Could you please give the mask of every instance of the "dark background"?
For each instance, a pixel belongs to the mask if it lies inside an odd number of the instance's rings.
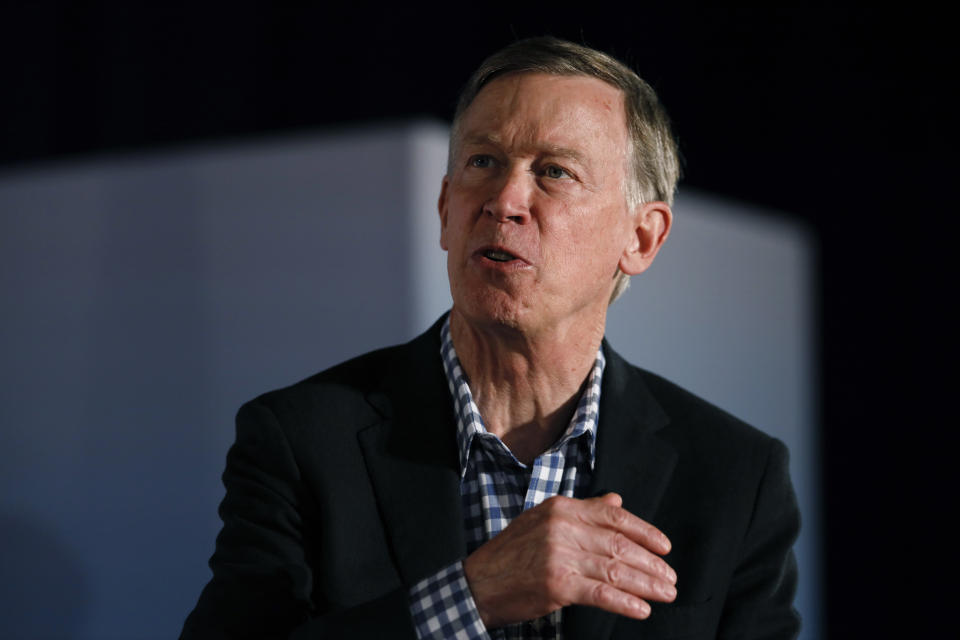
[[[946,621],[954,588],[941,578],[953,553],[947,518],[957,508],[947,454],[957,420],[938,407],[947,394],[952,333],[945,313],[957,289],[947,257],[954,250],[949,219],[954,217],[955,154],[947,99],[956,77],[955,48],[947,17],[904,8],[897,12],[836,7],[812,9],[637,8],[613,13],[596,6],[574,8],[542,4],[497,15],[484,6],[362,8],[349,12],[318,6],[290,8],[264,3],[195,6],[50,2],[6,4],[0,13],[0,170],[95,154],[335,127],[343,124],[427,116],[449,120],[460,84],[486,55],[517,37],[552,33],[605,50],[634,66],[657,90],[672,117],[685,161],[684,184],[786,212],[813,228],[819,243],[820,421],[822,432],[826,628],[832,637],[924,637]]]

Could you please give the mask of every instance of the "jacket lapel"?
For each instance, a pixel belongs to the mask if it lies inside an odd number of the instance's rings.
[[[623,497],[624,508],[647,521],[653,521],[677,460],[677,454],[673,447],[657,437],[654,433],[667,424],[668,418],[643,381],[638,371],[627,363],[604,342],[604,350],[607,361],[602,383],[595,467],[590,490],[591,497],[615,491]],[[563,619],[564,635],[569,638],[608,638],[618,616],[596,608],[574,606],[565,610]]]
[[[379,389],[369,394],[368,401],[383,415],[383,420],[359,432],[358,436],[394,560],[404,584],[409,585],[464,556],[465,548],[459,491],[459,470],[453,409],[440,359],[438,323],[429,331],[399,350],[399,356]]]

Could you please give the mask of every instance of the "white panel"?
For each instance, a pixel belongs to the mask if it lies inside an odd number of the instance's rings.
[[[440,250],[439,235],[438,199],[443,176],[446,172],[448,129],[446,125],[424,123],[411,131],[411,167],[413,171],[411,186],[411,244],[412,248],[411,261],[414,271],[413,289],[415,298],[413,311],[414,327],[427,328],[452,305],[449,289],[446,266],[446,253]]]

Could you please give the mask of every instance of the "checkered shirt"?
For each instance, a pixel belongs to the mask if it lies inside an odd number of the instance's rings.
[[[554,495],[583,496],[593,469],[601,382],[605,359],[600,349],[575,413],[567,429],[558,441],[529,465],[520,462],[499,438],[486,430],[452,343],[447,319],[441,331],[441,354],[456,412],[461,474],[460,489],[468,554],[499,533],[522,511],[533,507]],[[549,639],[562,638],[560,610],[538,619],[489,631],[485,629],[466,581],[461,560],[412,586],[410,590],[411,611],[420,638],[489,638],[509,640]]]

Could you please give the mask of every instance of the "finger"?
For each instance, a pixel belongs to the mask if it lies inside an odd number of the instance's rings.
[[[658,576],[635,568],[615,558],[590,554],[580,557],[580,565],[581,575],[587,578],[607,584],[631,595],[642,599],[663,602],[671,602],[676,598],[677,592],[674,584]]]
[[[571,584],[573,592],[572,603],[595,607],[617,614],[637,619],[644,619],[650,616],[651,610],[650,605],[643,599],[618,589],[607,583],[582,576],[578,576]]]
[[[676,584],[677,576],[675,572],[664,559],[626,537],[623,533],[602,528],[592,530],[585,535],[578,538],[577,543],[580,549],[589,553],[619,561],[635,569],[656,577],[670,584]]]
[[[602,498],[584,501],[590,506],[582,512],[582,516],[589,524],[599,526],[623,533],[625,536],[653,552],[662,555],[669,553],[671,549],[671,543],[667,536],[654,526],[629,512],[621,507],[616,506],[605,500],[606,496]]]

